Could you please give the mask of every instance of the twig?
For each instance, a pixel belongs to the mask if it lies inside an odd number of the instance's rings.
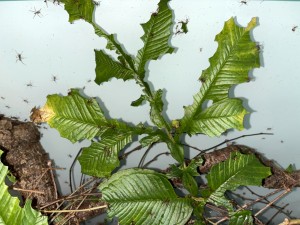
[[[44,194],[44,192],[43,191],[39,191],[35,190],[24,189],[13,187],[12,189],[17,191],[28,192],[40,194]]]
[[[143,148],[143,147],[144,146],[140,145],[131,150],[126,153],[125,153],[119,157],[119,161],[120,160],[127,158],[128,156],[129,155],[134,152],[139,150]]]
[[[206,207],[211,209],[214,210],[214,211],[219,213],[223,216],[227,214],[228,212],[225,210],[216,206],[212,205],[208,203],[207,205],[206,203]]]
[[[273,190],[275,191],[271,192],[264,196],[260,196],[259,198],[252,202],[246,204],[242,206],[242,209],[245,209],[249,207],[262,200],[263,199],[267,200],[268,197],[273,195],[283,190],[281,189],[276,189],[278,190]],[[266,205],[268,205],[272,202],[270,202]],[[259,196],[258,194],[257,196]]]
[[[255,217],[262,213],[264,211],[268,208],[274,203],[280,199],[285,195],[289,193],[290,191],[291,193],[291,189],[287,189],[287,190],[278,196],[268,204],[260,210],[254,215]]]
[[[52,165],[51,167],[52,163],[51,160],[48,160],[47,164],[50,174],[51,180],[53,184],[54,190],[55,199],[59,198],[58,197],[58,194],[56,185],[52,169]]]
[[[300,219],[295,219],[289,220],[286,218],[283,222],[278,225],[299,225],[300,223]]]
[[[76,156],[73,161],[69,170],[69,180],[70,192],[73,193],[72,178],[72,172],[75,165],[77,159],[79,155],[82,151],[82,147],[78,152]],[[76,186],[75,181],[74,179],[74,186]]]
[[[95,207],[84,209],[68,210],[41,210],[42,212],[47,213],[69,213],[74,212],[72,213],[80,212],[91,211],[103,208],[107,208],[107,207],[106,203],[105,205]]]
[[[143,155],[138,165],[139,168],[143,167],[143,164],[146,157],[149,152],[155,144],[157,142],[155,142],[151,144],[147,149]]]
[[[284,210],[289,204],[290,203],[286,204],[286,205],[282,207],[282,209],[277,211],[266,223],[266,225],[270,224],[279,213],[281,213],[281,210]]]
[[[171,154],[168,152],[164,152],[162,153],[161,153],[157,155],[145,164],[143,164],[145,165],[141,167],[144,168],[146,167],[153,162],[156,161],[159,156],[163,155],[167,155],[167,156]]]
[[[261,132],[261,133],[250,134],[246,135],[242,135],[235,138],[229,139],[222,142],[212,147],[202,150],[199,151],[201,151],[198,155],[194,156],[197,157],[208,151],[209,151],[218,147],[229,142],[231,142],[238,139],[246,137],[256,136],[261,135],[273,135],[273,133],[265,133]]]

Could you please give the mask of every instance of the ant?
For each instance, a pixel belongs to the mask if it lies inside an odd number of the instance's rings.
[[[22,56],[23,52],[21,53],[15,52],[17,53],[16,58],[16,62],[20,61],[21,63],[25,65],[23,61],[24,57]]]
[[[48,8],[48,4],[47,1],[49,0],[44,0],[44,2]]]
[[[52,76],[52,81],[56,83],[57,79],[58,80],[57,76],[52,75],[54,76]]]
[[[34,6],[34,10],[30,10],[32,13],[33,11],[34,17],[33,17],[34,19],[36,15],[40,17],[42,16],[41,11],[41,9],[37,10],[36,10]]]
[[[97,7],[100,6],[100,1],[97,1],[93,0],[93,4]]]
[[[187,24],[189,23],[189,19],[187,17],[186,19],[178,22],[176,26],[176,30],[175,35],[180,34],[186,33],[185,34],[189,31],[188,30]]]
[[[295,32],[298,27],[299,26],[294,26],[292,29],[293,32]]]
[[[1,99],[4,100],[5,100],[5,97],[1,96]]]
[[[263,49],[263,45],[258,43],[256,45],[257,50],[260,51]]]
[[[27,99],[23,99],[23,103],[24,102],[27,104],[29,104],[29,101]]]
[[[30,83],[26,84],[27,87],[33,87],[33,86],[32,82],[28,82]]]
[[[8,109],[12,108],[8,105],[4,106]]]
[[[69,156],[67,157],[72,158],[72,155],[70,154],[67,155]]]
[[[59,4],[60,6],[60,0],[53,0],[53,2],[54,6],[56,2],[58,6]]]
[[[247,3],[247,0],[242,0],[244,1],[240,1],[241,5],[244,5],[242,4],[247,5],[248,1]]]

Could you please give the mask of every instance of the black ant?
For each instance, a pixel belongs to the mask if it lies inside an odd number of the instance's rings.
[[[262,45],[258,43],[256,45],[257,50],[260,51],[263,49],[263,45]]]
[[[199,50],[200,50],[201,53],[203,50],[202,46]]]
[[[60,0],[53,0],[53,4],[57,3],[57,5],[60,5]]]
[[[12,108],[11,107],[7,105],[5,107],[8,109]]]
[[[100,6],[100,1],[95,1],[93,0],[93,4],[97,7]]]
[[[5,100],[5,97],[1,96],[1,99],[4,100]]]
[[[241,4],[247,5],[248,1],[247,3],[247,0],[242,0],[244,1],[240,1],[241,5],[243,5]]]
[[[184,32],[185,34],[189,31],[188,30],[187,24],[189,23],[189,19],[188,18],[184,20],[178,22],[176,26],[176,30],[175,35],[179,34],[183,34]]]
[[[37,10],[36,10],[34,6],[34,10],[30,10],[32,13],[33,11],[34,17],[33,17],[34,19],[36,15],[40,17],[42,16],[41,11],[41,9]]]
[[[292,29],[293,32],[295,32],[298,27],[299,26],[294,26]]]
[[[30,83],[26,84],[27,87],[33,87],[33,86],[32,82],[28,82]]]
[[[21,63],[25,65],[23,61],[24,57],[22,56],[23,52],[21,53],[15,52],[17,53],[16,58],[16,62],[20,61]]]
[[[59,79],[57,77],[53,75],[52,77],[52,81],[55,82]]]
[[[91,81],[93,80],[89,79],[88,78],[87,83],[91,83]]]
[[[70,154],[67,155],[69,156],[67,157],[72,158],[72,155]]]
[[[23,99],[23,103],[24,102],[27,104],[29,104],[29,101],[27,99]]]
[[[44,2],[48,8],[48,4],[47,1],[49,0],[44,0]]]

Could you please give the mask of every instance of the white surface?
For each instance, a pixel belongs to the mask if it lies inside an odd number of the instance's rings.
[[[220,32],[224,24],[232,15],[240,24],[245,27],[252,17],[259,17],[259,24],[253,31],[254,40],[263,45],[262,60],[262,67],[251,72],[254,79],[249,83],[239,85],[233,89],[234,96],[245,98],[245,105],[254,112],[246,118],[245,125],[247,129],[241,132],[230,132],[227,136],[213,139],[202,136],[185,139],[189,144],[202,148],[209,147],[224,140],[241,135],[267,131],[269,127],[275,135],[265,137],[259,136],[237,140],[238,143],[250,145],[285,167],[294,162],[298,170],[300,165],[299,133],[300,121],[300,88],[300,62],[299,58],[300,46],[300,2],[272,1],[250,1],[245,5],[234,0],[211,1],[187,0],[183,2],[179,0],[171,0],[170,5],[174,10],[175,22],[189,18],[188,28],[189,32],[185,35],[177,35],[170,41],[177,50],[176,54],[166,55],[159,60],[150,62],[149,67],[149,79],[156,89],[166,89],[167,113],[170,119],[182,118],[184,105],[192,104],[192,97],[200,88],[198,80],[202,70],[208,68],[208,58],[212,56],[218,46],[213,37]],[[113,80],[100,86],[88,81],[95,78],[94,49],[104,49],[106,42],[94,34],[92,26],[82,21],[77,21],[73,24],[68,23],[68,16],[61,6],[55,6],[50,2],[47,7],[43,1],[29,1],[7,2],[1,1],[0,6],[0,96],[6,99],[0,98],[0,112],[8,116],[16,116],[28,120],[31,108],[44,105],[48,94],[60,93],[64,95],[72,88],[85,86],[85,93],[90,96],[99,96],[112,118],[121,118],[125,121],[135,123],[150,121],[148,115],[149,109],[147,105],[138,108],[130,107],[131,102],[139,97],[141,92],[138,86],[132,81]],[[146,22],[157,7],[158,1],[148,0],[102,0],[95,14],[96,21],[109,33],[116,33],[118,41],[123,44],[128,52],[134,56],[142,44],[140,38],[143,33],[140,23]],[[72,145],[68,140],[61,138],[55,129],[43,130],[42,144],[59,167],[69,167],[74,159],[68,157],[69,153],[74,157],[81,146],[88,146],[89,142]],[[295,216],[300,215],[300,191],[291,194],[284,201],[289,202]],[[59,172],[63,191],[68,193],[68,186],[63,182],[68,179],[67,172]],[[151,164],[155,166],[166,167],[170,161],[164,160]],[[22,53],[24,65],[16,60],[16,52]],[[42,17],[34,16],[30,10],[41,9]],[[127,166],[136,166],[138,162],[129,157]],[[155,151],[166,151],[165,145],[160,145]],[[142,153],[136,153],[133,157],[139,158]],[[56,76],[58,81],[52,82],[52,76]],[[294,33],[291,29],[295,26],[299,26]],[[31,82],[33,87],[26,86]],[[152,157],[150,153],[146,161]],[[29,104],[25,103],[24,99],[28,100]],[[191,156],[197,153],[191,151]]]

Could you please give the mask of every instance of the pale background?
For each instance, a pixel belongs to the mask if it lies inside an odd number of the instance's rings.
[[[252,82],[239,85],[233,89],[231,94],[245,99],[245,106],[253,112],[246,118],[244,131],[240,132],[235,131],[219,138],[210,138],[203,136],[187,137],[186,142],[199,148],[206,148],[225,140],[241,135],[262,132],[273,132],[274,136],[258,136],[239,139],[237,143],[249,145],[285,167],[292,163],[299,169],[300,165],[299,133],[300,121],[300,89],[300,2],[274,1],[248,1],[247,5],[234,0],[207,1],[193,0],[171,0],[170,5],[174,12],[175,22],[188,19],[188,33],[174,36],[170,43],[177,48],[176,53],[166,55],[159,60],[150,62],[149,67],[150,72],[148,78],[156,89],[166,89],[167,113],[170,119],[182,118],[184,105],[192,104],[192,97],[200,87],[198,80],[202,70],[208,67],[208,58],[212,56],[218,46],[213,37],[221,31],[225,21],[233,16],[240,25],[246,26],[252,17],[259,17],[259,24],[253,31],[253,40],[262,44],[262,67],[251,72]],[[48,6],[42,1],[0,1],[0,113],[10,116],[16,116],[23,120],[29,119],[30,110],[35,106],[44,106],[48,94],[60,93],[66,95],[70,88],[85,88],[85,95],[98,96],[104,104],[111,118],[120,118],[130,123],[150,122],[148,114],[149,110],[148,104],[138,108],[130,107],[131,101],[136,100],[141,94],[139,87],[132,81],[113,80],[100,86],[93,83],[95,76],[94,49],[104,49],[106,42],[94,34],[93,26],[83,21],[77,21],[73,24],[68,23],[68,14],[62,7],[48,2]],[[116,33],[118,41],[123,44],[128,52],[133,55],[142,47],[141,37],[143,33],[140,23],[146,22],[157,7],[158,0],[102,0],[95,13],[96,22],[102,26],[108,33]],[[41,143],[58,166],[69,168],[80,147],[89,145],[88,141],[73,145],[68,140],[61,138],[55,129],[41,129],[43,136]],[[300,217],[300,197],[298,189],[282,201],[291,203],[289,209],[294,211],[294,216]],[[58,172],[62,191],[68,194],[68,170]],[[142,151],[129,157],[127,166],[137,166]],[[172,160],[164,159],[152,164],[153,167],[165,168]],[[165,145],[159,145],[145,161],[149,161],[157,152],[168,150]],[[17,53],[22,53],[24,65],[16,60]],[[41,17],[33,15],[34,9],[41,10]],[[293,33],[292,28],[295,26],[299,26]],[[52,80],[53,76],[57,77],[56,83]],[[138,143],[129,146],[130,150]],[[79,165],[75,171],[80,171]],[[198,153],[192,151],[191,155]]]

